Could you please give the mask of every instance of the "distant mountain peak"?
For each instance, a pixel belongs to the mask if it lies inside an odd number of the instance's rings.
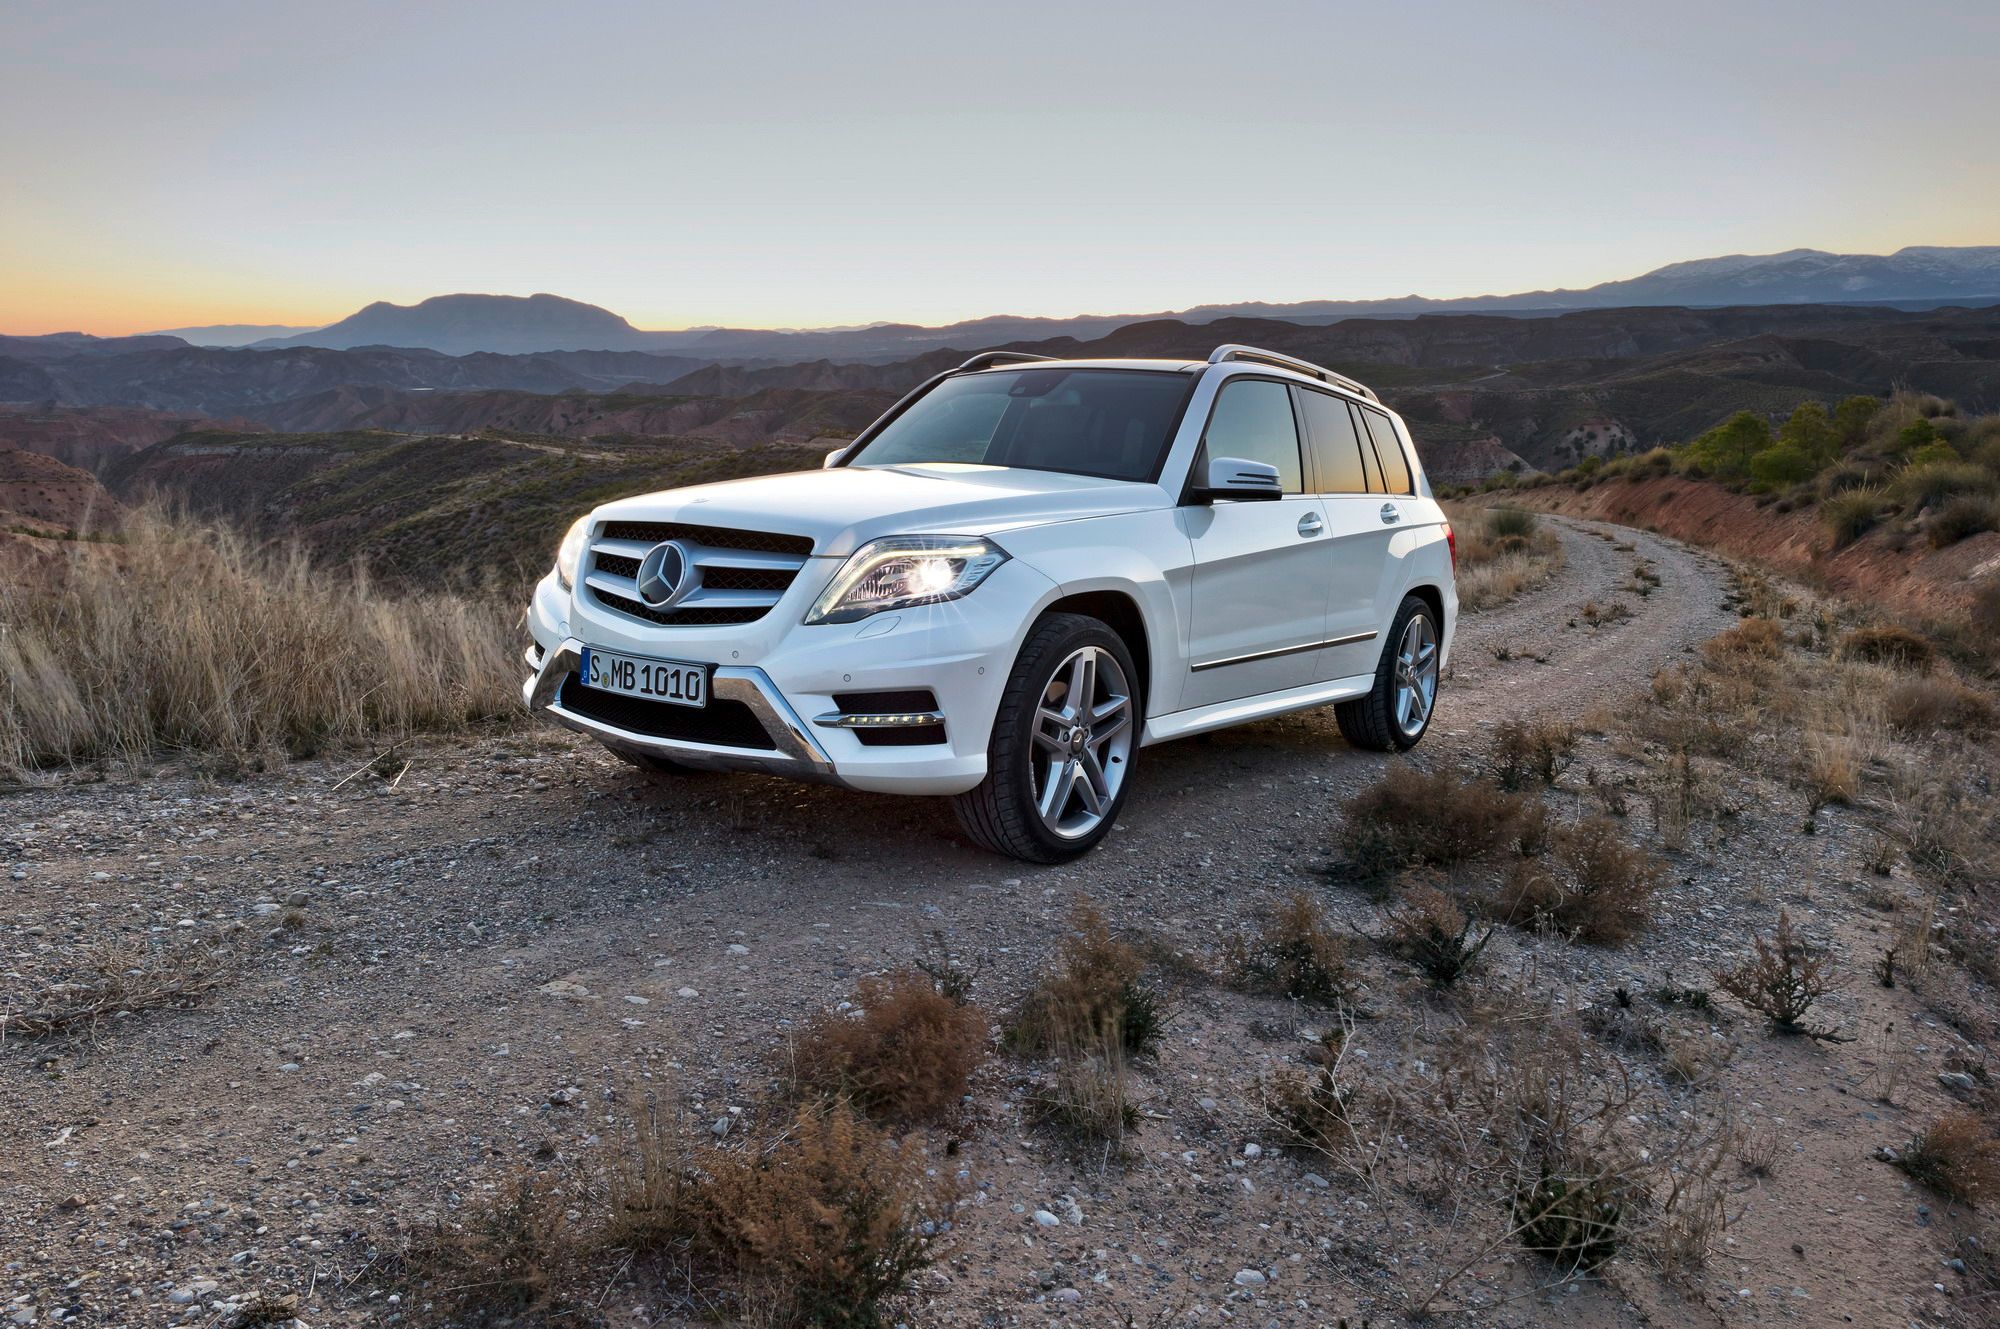
[[[456,355],[479,352],[530,353],[535,351],[641,349],[650,339],[621,316],[597,306],[548,293],[519,296],[483,293],[455,293],[430,297],[410,306],[380,300],[333,324],[314,332],[257,343],[261,347],[306,345],[338,349],[378,346],[425,348]]]

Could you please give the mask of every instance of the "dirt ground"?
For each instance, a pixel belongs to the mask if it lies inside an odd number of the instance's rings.
[[[1347,748],[1328,713],[1315,712],[1144,751],[1132,802],[1105,847],[1075,865],[1031,868],[980,854],[959,838],[947,806],[737,776],[649,784],[590,745],[552,731],[406,750],[359,776],[354,757],[223,780],[169,770],[0,797],[0,993],[31,992],[88,944],[232,934],[240,957],[225,985],[194,1009],[112,1017],[84,1035],[0,1045],[0,1324],[223,1325],[252,1292],[291,1292],[309,1326],[393,1323],[404,1309],[371,1271],[408,1230],[525,1162],[608,1144],[646,1096],[708,1124],[753,1111],[775,1088],[789,1029],[850,994],[854,980],[917,956],[934,930],[980,965],[976,999],[1003,1011],[1045,959],[1077,894],[1169,947],[1210,955],[1268,905],[1303,886],[1352,928],[1380,932],[1380,906],[1338,878],[1333,845],[1343,803],[1395,760]],[[1125,1160],[1077,1151],[1023,1119],[1027,1069],[998,1055],[984,1071],[954,1160],[965,1195],[950,1243],[909,1304],[910,1325],[1401,1324],[1432,1285],[1468,1265],[1434,1309],[1450,1325],[1992,1324],[1993,1309],[1962,1298],[1955,1216],[1873,1155],[1952,1102],[1937,1074],[1969,1046],[1905,991],[1876,988],[1865,973],[1888,925],[1859,902],[1868,836],[1848,809],[1827,808],[1803,837],[1796,799],[1765,790],[1721,844],[1675,856],[1649,932],[1619,951],[1505,931],[1491,945],[1487,984],[1582,1009],[1675,980],[1705,983],[1783,908],[1842,963],[1834,1013],[1856,1042],[1778,1040],[1724,1001],[1695,1030],[1737,1052],[1707,1085],[1659,1093],[1666,1112],[1706,1121],[1725,1110],[1778,1143],[1771,1167],[1732,1183],[1729,1227],[1688,1289],[1617,1261],[1606,1276],[1562,1283],[1529,1257],[1469,1248],[1455,1210],[1485,1196],[1396,1209],[1364,1183],[1276,1146],[1258,1079],[1303,1061],[1329,1016],[1197,981],[1181,993],[1162,1051],[1136,1074],[1143,1124]],[[1551,583],[1461,623],[1452,675],[1419,763],[1480,762],[1501,719],[1629,706],[1654,672],[1735,621],[1724,564],[1660,537],[1566,522],[1567,567]],[[1451,1018],[1387,958],[1363,958],[1372,1011],[1353,1036],[1371,1071],[1419,1056],[1420,1032]],[[669,1309],[611,1288],[602,1311],[618,1325],[682,1324]],[[1632,616],[1596,627],[1576,622],[1581,605],[1619,601]],[[1868,1087],[1888,1057],[1908,1066],[1888,1103]],[[1622,591],[1640,557],[1661,577],[1649,595]],[[1592,746],[1577,764],[1615,774],[1617,755]]]

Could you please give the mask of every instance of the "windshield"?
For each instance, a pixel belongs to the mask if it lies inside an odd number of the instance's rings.
[[[964,375],[945,380],[894,419],[849,460],[850,465],[882,466],[933,463],[971,463],[1061,472],[1121,480],[1155,480],[1196,377],[1171,371],[1026,368]]]

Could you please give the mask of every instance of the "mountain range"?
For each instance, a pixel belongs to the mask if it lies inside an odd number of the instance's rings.
[[[427,349],[454,356],[565,350],[615,350],[684,355],[710,361],[886,360],[932,349],[1049,338],[1101,336],[1132,323],[1171,318],[1194,324],[1238,317],[1276,318],[1298,323],[1328,323],[1355,317],[1409,317],[1429,313],[1480,312],[1530,316],[1585,309],[1673,306],[1698,308],[1780,304],[1887,304],[1910,308],[2000,301],[2000,246],[1958,247],[1910,246],[1889,255],[1839,254],[1804,248],[1766,255],[1734,255],[1674,263],[1639,276],[1579,289],[1558,289],[1440,300],[1415,295],[1377,300],[1215,304],[1175,312],[1067,317],[994,316],[935,327],[888,323],[856,328],[800,330],[710,328],[673,331],[643,331],[609,310],[547,293],[524,297],[477,294],[441,295],[408,307],[380,301],[324,328],[306,329],[222,325],[166,332],[194,345],[353,349],[375,345]]]

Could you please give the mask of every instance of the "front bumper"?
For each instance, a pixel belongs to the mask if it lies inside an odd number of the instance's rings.
[[[1009,562],[964,600],[888,613],[854,624],[805,626],[797,617],[819,586],[802,584],[761,623],[733,627],[661,629],[608,612],[591,599],[562,590],[551,575],[538,587],[527,618],[534,641],[522,697],[529,708],[618,750],[659,756],[697,768],[759,772],[883,793],[946,795],[968,791],[985,778],[992,719],[1027,626],[1057,589],[1051,580],[1017,562]],[[609,714],[588,715],[562,700],[585,644],[647,657],[712,664],[711,695],[716,702],[741,703],[763,728],[768,748],[667,737],[618,724]],[[872,744],[839,717],[842,695],[920,689],[933,693],[946,741],[906,746]]]

